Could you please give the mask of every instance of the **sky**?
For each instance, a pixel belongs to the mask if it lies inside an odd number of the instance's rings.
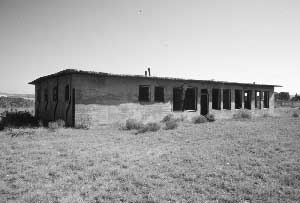
[[[185,78],[239,82],[283,85],[282,89],[277,87],[275,91],[288,91],[292,94],[300,93],[299,79],[300,71],[300,0],[157,0],[99,0],[95,1],[83,0],[0,0],[0,92],[17,93],[34,93],[34,86],[27,83],[39,77],[57,72],[68,68],[122,74],[143,74],[147,67],[151,68],[152,75]]]

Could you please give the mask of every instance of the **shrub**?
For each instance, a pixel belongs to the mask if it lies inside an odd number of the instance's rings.
[[[197,115],[199,116],[196,116],[192,118],[192,122],[195,124],[203,123],[207,122],[207,118],[201,115]]]
[[[244,111],[239,111],[239,112],[233,115],[233,118],[238,119],[251,119],[251,117],[252,117],[250,112]]]
[[[169,114],[165,116],[162,120],[162,122],[167,122],[174,119],[174,115],[173,114]]]
[[[88,130],[89,129],[89,125],[87,124],[77,124],[77,126],[76,124],[74,128],[77,129],[83,129]]]
[[[296,112],[295,112],[291,115],[295,118],[298,118],[299,116],[300,115]]]
[[[173,119],[168,121],[164,124],[166,125],[165,128],[167,130],[169,130],[174,129],[178,127],[178,124],[176,120]]]
[[[4,129],[4,123],[2,119],[1,118],[0,116],[0,131]]]
[[[148,130],[149,131],[150,131],[154,132],[159,130],[161,126],[160,125],[159,123],[153,122],[149,122],[151,123],[147,123],[146,126]]]
[[[215,117],[214,114],[208,114],[205,116],[209,122],[214,122],[215,121]]]
[[[270,117],[270,114],[269,113],[265,113],[264,112],[263,117]]]
[[[159,130],[161,126],[160,127],[159,123],[151,122],[149,123],[148,123],[138,130],[138,133],[144,133],[148,131],[154,132]]]
[[[16,112],[5,112],[2,116],[2,118],[0,124],[0,129],[2,129],[6,126],[11,127],[37,127],[38,125],[38,120],[32,115],[28,112],[20,111]]]
[[[138,130],[144,127],[144,124],[141,122],[134,119],[129,119],[127,120],[126,121],[126,129],[129,130],[134,130],[132,129]]]
[[[65,126],[65,121],[64,121],[60,119],[59,120],[50,122],[48,124],[48,128],[52,130],[54,130],[60,128],[64,128]]]

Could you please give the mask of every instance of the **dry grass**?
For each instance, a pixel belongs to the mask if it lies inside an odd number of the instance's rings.
[[[162,130],[139,135],[135,135],[132,131],[125,131],[110,127],[104,127],[95,130],[57,129],[54,133],[44,128],[32,129],[22,129],[0,132],[0,202],[217,202],[300,202],[300,119],[291,117],[289,112],[289,116],[260,118],[248,120],[233,120],[219,121],[197,125],[185,122],[176,129],[171,131]]]

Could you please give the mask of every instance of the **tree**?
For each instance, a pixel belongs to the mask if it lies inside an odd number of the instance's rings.
[[[278,95],[278,100],[289,101],[290,100],[290,96],[288,92],[280,92]]]

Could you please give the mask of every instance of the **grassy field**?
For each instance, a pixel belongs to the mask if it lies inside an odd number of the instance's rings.
[[[12,130],[0,132],[0,202],[150,202],[296,202],[300,202],[300,118],[291,117],[291,112],[300,110],[277,109],[278,117],[268,117],[251,120],[226,120],[196,125],[188,122],[182,122],[177,129],[167,131],[162,129],[156,132],[148,132],[144,134],[136,134],[132,131],[119,130],[116,126],[102,127],[96,130],[59,129],[55,131],[41,128],[35,129]]]

